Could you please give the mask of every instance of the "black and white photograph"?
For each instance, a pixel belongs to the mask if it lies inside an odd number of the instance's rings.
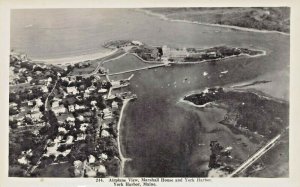
[[[156,178],[222,178],[288,178],[290,174],[289,162],[290,84],[290,20],[291,10],[290,6],[210,7],[169,7],[114,8],[16,8],[10,10],[9,65],[9,90],[8,172],[8,177],[29,178],[112,178],[141,178],[141,186],[154,186]],[[125,186],[136,186],[135,183],[129,184]]]

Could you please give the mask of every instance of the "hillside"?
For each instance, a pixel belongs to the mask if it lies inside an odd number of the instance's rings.
[[[144,9],[155,13],[162,14],[168,18],[173,19],[186,20],[190,21],[194,21],[202,23],[217,24],[236,26],[261,30],[269,30],[290,33],[290,7],[263,7],[265,8],[257,7],[250,7],[252,8],[244,7],[239,7],[231,8],[227,8],[154,8]]]

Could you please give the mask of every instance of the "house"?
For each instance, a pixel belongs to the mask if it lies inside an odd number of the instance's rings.
[[[84,117],[81,115],[80,115],[76,118],[80,121],[84,121]]]
[[[101,164],[99,165],[92,167],[95,171],[102,174],[106,174],[107,171],[106,170],[105,166]]]
[[[52,108],[52,110],[55,114],[56,115],[63,114],[61,113],[66,113],[67,112],[66,108],[62,105],[58,106],[60,107]]]
[[[107,154],[103,153],[101,153],[101,156],[100,154],[99,159],[103,160],[107,160],[108,158]]]
[[[58,127],[58,132],[61,132],[65,134],[68,132],[64,127]]]
[[[96,89],[97,88],[93,85],[91,86],[87,89],[91,92],[95,91]]]
[[[70,135],[67,137],[66,144],[72,144],[74,139],[74,137]]]
[[[80,105],[76,104],[75,106],[75,110],[85,109],[86,107],[84,105]]]
[[[74,86],[72,87],[67,87],[67,93],[75,95],[79,93],[76,87]]]
[[[85,174],[86,174],[87,177],[96,177],[97,175],[96,171],[92,170],[93,169],[88,169]]]
[[[28,83],[29,82],[32,80],[32,77],[28,76],[27,79]]]
[[[23,158],[18,159],[18,162],[23,165],[27,165],[29,162],[26,158],[26,156],[21,157]]]
[[[83,133],[79,133],[78,135],[77,133],[77,137],[75,141],[85,140],[86,136],[87,135]]]
[[[51,84],[52,80],[52,78],[50,76],[47,80],[47,85],[46,83],[47,86]]]
[[[40,111],[38,106],[36,106],[31,109],[31,113],[41,112]],[[20,108],[20,109],[22,113],[22,109],[24,108]]]
[[[49,92],[48,87],[44,85],[44,86],[41,87],[42,92],[45,93]]]
[[[109,108],[105,108],[103,111],[103,115],[104,113],[103,118],[104,119],[108,119],[112,118],[112,113],[110,109]]]
[[[90,94],[85,92],[84,94],[84,98],[86,98],[90,97]]]
[[[214,58],[217,57],[217,53],[215,52],[209,52],[207,53],[208,57]]]
[[[87,128],[89,125],[88,123],[84,123],[80,125],[80,130],[84,132],[85,132]]]
[[[118,103],[115,101],[113,101],[112,104],[112,109],[118,109]]]
[[[62,77],[61,80],[67,82],[69,82],[69,79],[66,77]]]
[[[44,105],[44,104],[41,99],[42,98],[38,98],[34,101],[36,102],[36,106],[38,106],[39,107]]]
[[[69,112],[74,112],[75,110],[75,109],[74,105],[69,105],[68,108]]]
[[[27,105],[28,103],[28,106],[32,107],[34,105],[33,101],[28,101]]]
[[[70,116],[68,117],[67,117],[66,121],[69,122],[74,122],[75,120],[75,118]]]
[[[109,90],[102,88],[98,90],[98,93],[105,93]]]
[[[60,103],[59,105],[59,100],[58,102],[57,100],[52,103],[52,108],[59,107]]]
[[[170,57],[171,52],[170,48],[165,45],[162,47],[163,56],[161,57],[166,57],[166,58]]]
[[[101,137],[109,137],[110,135],[110,133],[108,131],[104,130],[102,130],[101,135]]]
[[[92,102],[91,100],[91,105],[94,106],[97,104],[97,101],[93,100]]]
[[[138,46],[144,45],[143,44],[143,43],[139,41],[132,41],[132,44]]]
[[[89,155],[88,160],[89,163],[95,163],[96,159],[93,155]]]
[[[108,124],[106,123],[102,123],[102,129],[109,129],[110,128]]]

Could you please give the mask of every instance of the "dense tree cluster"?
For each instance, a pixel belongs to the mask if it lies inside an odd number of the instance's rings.
[[[209,102],[216,102],[225,103],[228,107],[228,113],[233,112],[237,114],[233,120],[236,122],[236,128],[240,127],[248,129],[252,132],[256,132],[267,137],[273,137],[282,131],[288,124],[288,104],[279,102],[272,100],[263,98],[256,94],[251,92],[240,92],[232,91],[224,92],[222,88],[210,88],[207,93],[194,94],[186,97],[184,99],[192,102],[197,105],[201,105],[205,104]],[[221,123],[226,124],[227,119]],[[233,115],[227,115],[228,119]]]

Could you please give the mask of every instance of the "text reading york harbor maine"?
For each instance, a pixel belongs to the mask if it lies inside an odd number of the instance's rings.
[[[164,183],[170,183],[170,184],[175,182],[184,184],[185,183],[193,183],[206,182],[210,182],[213,180],[206,178],[122,178],[112,178],[110,179],[96,178],[96,182],[108,182],[112,184],[114,185],[112,186],[159,186],[159,184]]]

